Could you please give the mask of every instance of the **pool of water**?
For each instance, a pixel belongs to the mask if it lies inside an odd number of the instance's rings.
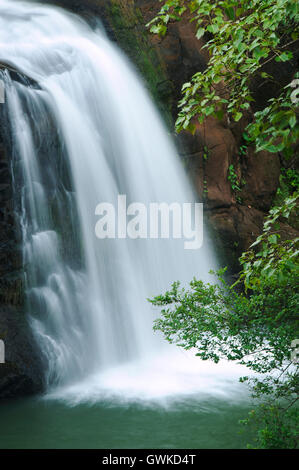
[[[62,448],[73,449],[77,448],[86,449],[94,448],[99,449],[148,449],[152,448],[163,449],[176,449],[180,448],[191,449],[234,449],[245,448],[251,437],[247,430],[243,433],[238,421],[246,416],[250,408],[250,402],[234,404],[228,401],[212,398],[201,399],[187,398],[169,405],[125,403],[119,404],[114,401],[105,400],[92,405],[84,403],[72,406],[57,400],[39,397],[14,401],[0,402],[0,449],[37,449]]]

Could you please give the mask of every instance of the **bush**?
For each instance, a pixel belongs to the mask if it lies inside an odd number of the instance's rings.
[[[190,289],[181,288],[179,282],[174,283],[169,291],[150,300],[153,305],[162,307],[161,316],[155,322],[154,329],[162,332],[168,341],[186,349],[195,348],[197,356],[204,360],[211,360],[217,363],[222,358],[243,364],[253,371],[259,373],[257,377],[241,377],[240,382],[249,382],[254,397],[265,402],[252,413],[249,420],[244,420],[243,424],[253,423],[259,424],[257,435],[257,446],[269,448],[295,447],[295,438],[294,423],[298,414],[296,406],[298,400],[299,384],[298,367],[295,360],[295,341],[299,336],[298,308],[299,304],[299,239],[281,241],[279,233],[281,220],[287,220],[297,209],[298,193],[286,201],[283,205],[272,210],[265,223],[263,233],[241,258],[242,268],[238,282],[230,287],[223,278],[225,269],[217,272],[217,282],[213,285],[194,278],[190,283]],[[237,283],[242,286],[241,292],[235,289]]]

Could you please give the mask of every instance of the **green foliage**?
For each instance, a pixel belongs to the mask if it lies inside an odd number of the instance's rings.
[[[263,233],[241,258],[242,269],[239,281],[231,287],[223,278],[225,270],[217,272],[218,282],[214,284],[205,283],[200,280],[192,279],[189,289],[181,288],[179,282],[175,282],[169,291],[150,300],[152,304],[161,308],[161,317],[155,321],[154,329],[162,332],[168,341],[186,349],[195,348],[197,356],[204,360],[211,360],[217,363],[223,358],[243,364],[258,375],[243,377],[239,381],[249,383],[254,397],[265,402],[254,410],[249,420],[244,420],[243,425],[253,421],[257,429],[257,443],[258,447],[273,448],[295,447],[294,417],[298,417],[296,405],[298,399],[299,385],[298,366],[292,362],[293,341],[299,338],[298,308],[299,304],[299,252],[298,239],[281,241],[280,236],[281,222],[286,221],[297,208],[298,192],[285,201],[283,205],[272,210],[265,222]],[[236,284],[241,284],[245,287],[240,293],[235,289]]]
[[[235,165],[231,164],[228,169],[228,173],[227,177],[229,182],[230,182],[231,188],[235,195],[238,202],[241,203],[241,199],[238,195],[238,191],[239,193],[241,190],[241,184],[234,168],[234,166]]]
[[[283,205],[284,201],[291,197],[294,191],[299,193],[299,175],[298,171],[292,168],[284,169],[286,168],[281,168],[279,187],[273,201],[273,206],[279,206]],[[299,219],[294,212],[288,219],[289,225],[299,231]]]
[[[234,166],[235,165],[231,164],[228,169],[228,180],[230,181],[232,190],[235,191],[240,191],[241,189],[239,184],[239,180],[234,168]]]
[[[265,373],[273,370],[283,368],[286,359],[290,360],[291,350],[291,342],[298,337],[298,309],[299,295],[297,291],[298,278],[294,276],[285,281],[271,280],[264,281],[250,296],[237,292],[226,284],[219,272],[218,284],[206,284],[200,280],[193,279],[190,283],[190,289],[181,288],[179,282],[175,282],[170,290],[163,295],[156,297],[150,301],[155,305],[162,307],[161,318],[156,320],[154,329],[162,331],[168,341],[186,349],[196,348],[198,356],[202,359],[217,362],[222,358],[237,361],[241,364],[245,365],[256,372]]]
[[[257,409],[251,411],[248,418],[241,421],[241,424],[246,425],[252,425],[256,430],[255,446],[248,445],[249,448],[280,449],[297,448],[299,431],[298,427],[299,417],[299,410],[295,407],[286,409],[276,403],[261,404]]]
[[[294,238],[290,240],[281,241],[280,228],[281,228],[280,221],[286,222],[290,218],[291,214],[298,217],[298,206],[299,192],[284,200],[281,206],[272,208],[265,222],[263,232],[251,246],[251,250],[242,254],[240,260],[243,268],[239,280],[244,282],[246,289],[260,289],[264,283],[273,282],[281,282],[283,286],[293,277],[299,281],[299,266],[298,262],[299,250],[299,238]],[[260,251],[254,251],[257,247]]]
[[[194,129],[194,117],[201,123],[207,117],[212,115],[222,120],[225,115],[230,120],[239,121],[251,108],[251,104],[254,99],[251,87],[252,80],[260,76],[265,82],[274,80],[265,70],[265,65],[271,62],[286,62],[292,60],[293,56],[291,46],[299,40],[299,11],[297,2],[293,0],[216,0],[212,3],[208,0],[164,0],[160,12],[149,24],[152,32],[162,35],[166,34],[169,21],[179,21],[187,11],[196,25],[196,35],[199,40],[203,35],[207,41],[203,47],[208,50],[210,59],[205,70],[195,74],[189,82],[184,84],[182,89],[183,97],[179,104],[180,110],[176,124],[177,131]],[[280,96],[271,100],[265,109],[256,113],[247,130],[248,141],[255,143],[257,151],[265,149],[271,152],[282,152],[288,157],[293,153],[293,143],[299,138],[299,128],[296,111],[296,100],[291,100],[292,86],[283,89]]]
[[[299,173],[297,170],[289,168],[290,169],[284,169],[283,168],[282,173],[285,179],[286,183],[291,190],[295,191],[299,191]]]
[[[251,141],[255,143],[257,151],[264,150],[275,153],[278,152],[283,152],[284,156],[288,158],[293,155],[293,146],[298,142],[299,134],[299,127],[297,117],[298,106],[293,103],[291,97],[292,89],[289,85],[283,89],[280,97],[270,99],[269,104],[264,110],[255,113],[253,122],[248,125],[247,130],[248,136]]]

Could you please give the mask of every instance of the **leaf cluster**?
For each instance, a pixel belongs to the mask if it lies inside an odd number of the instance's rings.
[[[208,50],[209,60],[205,71],[195,73],[189,82],[184,84],[182,88],[183,97],[179,103],[180,109],[176,123],[177,131],[185,130],[196,131],[195,118],[201,123],[210,116],[237,122],[250,111],[254,98],[251,84],[259,76],[265,83],[273,81],[274,77],[265,71],[265,66],[271,62],[287,62],[293,59],[292,48],[298,43],[299,33],[299,12],[298,3],[293,0],[221,0],[164,0],[160,12],[148,25],[153,33],[165,35],[169,22],[181,20],[187,13],[189,20],[196,23],[196,37],[200,40],[204,35],[205,43],[202,47]],[[292,86],[299,81],[296,75],[293,81],[285,88],[277,98],[273,98],[265,109],[255,113],[246,133],[248,141],[254,143],[256,150],[281,151],[288,158],[293,152],[293,145],[299,137],[298,112],[298,99],[291,99],[295,96]]]

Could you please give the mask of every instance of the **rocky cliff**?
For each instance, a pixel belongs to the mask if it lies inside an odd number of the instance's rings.
[[[42,390],[42,367],[40,355],[37,351],[34,339],[30,331],[25,313],[24,302],[22,259],[20,245],[19,223],[16,216],[13,198],[14,186],[12,182],[11,165],[11,155],[9,150],[8,139],[4,138],[6,127],[3,111],[0,107],[0,233],[0,338],[5,342],[5,363],[0,365],[0,398],[9,398],[34,393]]]

